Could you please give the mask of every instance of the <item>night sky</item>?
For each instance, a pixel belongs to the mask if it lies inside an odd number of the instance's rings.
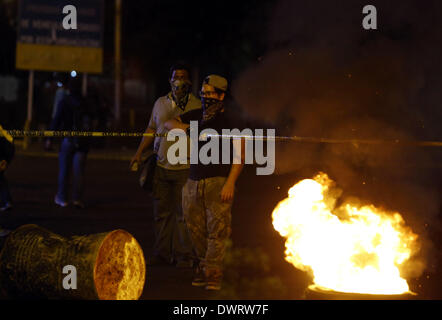
[[[224,1],[220,2],[202,1],[194,1],[190,2],[182,1],[158,0],[140,2],[130,1],[124,2],[124,53],[126,57],[134,57],[147,69],[151,70],[159,75],[164,73],[174,61],[183,60],[200,69],[200,73],[218,72],[230,77],[237,74],[264,52],[265,48],[266,25],[275,1]]]

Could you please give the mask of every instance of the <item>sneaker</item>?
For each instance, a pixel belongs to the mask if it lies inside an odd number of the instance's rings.
[[[63,207],[63,208],[68,206],[68,203],[66,201],[62,201],[56,196],[54,200],[55,204],[61,207]]]
[[[0,227],[0,237],[4,237],[8,235],[11,231]]]
[[[193,266],[193,261],[189,259],[180,259],[182,260],[178,260],[177,264],[176,262],[176,267],[179,268],[192,268]]]
[[[211,270],[207,272],[206,271],[207,283],[207,284],[205,288],[206,290],[210,290],[217,291],[221,289],[222,277],[222,272],[219,270]]]
[[[11,210],[12,208],[12,204],[9,202],[6,203],[6,204],[0,207],[0,212],[5,212],[3,211]]]
[[[212,282],[207,282],[207,284],[205,288],[206,290],[213,291],[219,291],[221,288],[221,282],[220,282],[210,281]]]
[[[81,201],[74,201],[73,204],[75,208],[80,209],[85,209],[85,206],[83,202]]]
[[[201,287],[206,286],[207,284],[205,275],[202,268],[199,266],[198,265],[195,269],[194,273],[194,277],[192,281],[192,286]]]

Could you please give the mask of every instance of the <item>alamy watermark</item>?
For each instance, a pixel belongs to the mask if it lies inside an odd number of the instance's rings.
[[[73,29],[76,30],[77,28],[77,10],[75,6],[73,5],[67,5],[63,7],[63,14],[67,14],[66,15],[63,19],[62,24],[64,29],[67,30]]]
[[[367,5],[363,7],[362,13],[366,15],[362,21],[362,25],[365,30],[372,30],[372,29],[376,30],[377,28],[377,10],[375,6],[373,5]]]
[[[63,274],[67,274],[63,279],[62,285],[65,290],[77,289],[77,271],[75,266],[71,265],[65,265],[62,270]]]
[[[264,137],[264,129],[257,129],[253,130],[248,128],[242,130],[236,129],[222,129],[221,133],[209,128],[205,129],[199,133],[198,130],[198,121],[190,121],[190,152],[188,152],[188,137],[183,129],[174,129],[169,131],[167,135],[167,141],[174,141],[178,138],[176,142],[168,148],[167,159],[169,163],[173,165],[180,164],[188,164],[190,155],[190,164],[241,164],[243,158],[245,164],[256,164],[264,166],[256,169],[256,175],[272,175],[275,169],[275,129],[268,129]],[[242,153],[241,140],[244,140],[244,156]],[[208,141],[199,148],[198,147],[199,141]],[[231,148],[234,151],[231,155]]]

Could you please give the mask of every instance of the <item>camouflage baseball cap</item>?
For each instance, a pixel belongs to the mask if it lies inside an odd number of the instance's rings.
[[[218,89],[223,91],[227,91],[228,84],[227,80],[223,77],[218,75],[209,75],[204,79],[203,84],[207,84],[212,86]]]

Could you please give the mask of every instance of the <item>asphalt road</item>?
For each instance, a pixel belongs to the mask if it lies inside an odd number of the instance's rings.
[[[271,222],[271,212],[279,201],[286,197],[287,191],[299,178],[295,175],[256,177],[253,170],[249,169],[244,172],[239,183],[233,210],[232,233],[233,248],[229,254],[230,268],[226,273],[226,287],[219,293],[208,293],[204,289],[191,287],[192,269],[178,269],[173,266],[147,266],[147,279],[142,299],[208,299],[223,298],[234,299],[238,298],[255,299],[302,299],[309,280],[306,274],[295,269],[284,260],[284,241],[273,229]],[[137,184],[137,174],[129,171],[127,162],[123,161],[90,159],[87,164],[85,201],[87,208],[83,210],[72,208],[59,208],[54,205],[53,200],[56,189],[57,159],[52,157],[26,156],[18,155],[7,175],[10,181],[14,202],[14,209],[0,215],[0,225],[12,229],[24,224],[33,223],[65,236],[99,233],[119,229],[124,229],[132,234],[142,246],[147,261],[151,257],[153,238],[153,227],[152,200]],[[420,298],[433,299],[442,299],[442,280],[440,264],[442,260],[441,248],[436,245],[434,251],[431,271],[426,272],[419,278],[410,280],[410,287]],[[433,234],[433,243],[440,244],[442,238],[440,234]]]

